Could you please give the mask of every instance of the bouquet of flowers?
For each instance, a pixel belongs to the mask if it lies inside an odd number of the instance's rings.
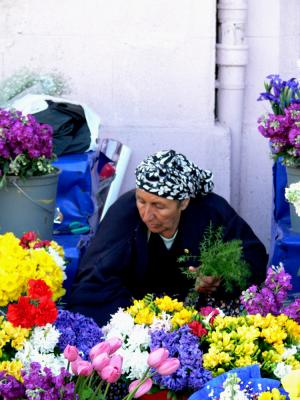
[[[147,364],[147,359],[150,352],[163,346],[171,356],[179,359],[180,365],[176,372],[171,376],[153,375],[153,381],[156,385],[152,388],[153,392],[167,389],[171,398],[180,398],[202,387],[211,377],[211,373],[203,368],[201,344],[199,340],[201,322],[193,320],[199,314],[193,307],[185,307],[183,303],[168,296],[158,297],[147,295],[143,300],[134,300],[132,306],[125,310],[121,309],[113,315],[109,323],[102,329],[106,338],[119,337],[122,341],[122,345],[117,354],[122,355],[125,375],[126,379],[140,379]],[[202,334],[208,333],[203,326]]]
[[[20,111],[0,109],[0,188],[5,185],[7,176],[12,176],[19,177],[23,179],[33,176],[47,175],[55,171],[55,167],[52,166],[52,163],[55,158],[53,151],[52,141],[53,129],[48,125],[38,123],[32,115],[25,116]]]
[[[171,376],[180,366],[178,358],[172,356],[166,348],[160,346],[148,352],[139,378],[130,383],[125,395],[115,397],[115,384],[124,373],[123,356],[116,353],[122,343],[119,338],[113,337],[104,341],[103,332],[91,318],[58,308],[55,302],[60,299],[65,292],[63,285],[65,265],[62,248],[54,241],[39,240],[34,232],[29,231],[19,240],[11,232],[0,236],[0,259],[1,267],[0,294],[2,310],[0,321],[0,394],[5,400],[28,399],[76,399],[80,400],[91,399],[110,399],[123,398],[127,400],[139,397],[151,389],[153,376]]]
[[[291,166],[300,166],[300,89],[299,82],[294,78],[287,81],[282,80],[278,75],[268,75],[269,82],[265,82],[265,92],[261,93],[258,100],[268,100],[271,105],[273,113],[268,113],[262,116],[258,120],[258,130],[263,136],[269,139],[272,159],[277,160],[280,156],[284,165]]]
[[[300,216],[300,180],[299,182],[293,183],[292,183],[286,188],[285,189],[285,196],[286,200],[294,206],[297,215]]]

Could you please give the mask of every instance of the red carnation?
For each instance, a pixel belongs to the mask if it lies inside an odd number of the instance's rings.
[[[201,337],[205,335],[207,335],[208,332],[203,326],[200,322],[194,320],[190,323],[187,325],[191,328],[191,332],[195,335],[199,337]]]
[[[28,294],[33,300],[40,299],[46,297],[47,299],[51,299],[52,297],[52,292],[49,287],[44,281],[40,279],[35,280],[31,278],[28,282]]]
[[[40,248],[49,247],[51,243],[51,241],[47,240],[41,240],[37,242],[36,242],[33,247],[35,249]]]
[[[21,247],[25,248],[29,248],[29,243],[30,243],[37,240],[37,234],[33,231],[32,230],[23,234],[23,235],[20,239],[20,243],[19,243]]]
[[[30,301],[30,296],[22,296],[18,299],[18,303],[8,305],[7,320],[12,323],[14,327],[20,326],[23,328],[32,328],[35,324],[34,319],[35,321],[35,306]]]
[[[39,326],[43,326],[47,324],[48,323],[53,323],[57,319],[58,311],[55,304],[51,299],[47,298],[42,298],[40,301],[39,305],[35,308],[35,325]]]

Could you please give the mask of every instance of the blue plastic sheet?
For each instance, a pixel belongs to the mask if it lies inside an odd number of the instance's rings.
[[[293,288],[290,296],[296,298],[300,296],[300,234],[290,230],[290,214],[289,203],[285,200],[284,193],[287,182],[286,169],[279,161],[274,163],[273,170],[274,205],[272,225],[272,234],[270,255],[269,264],[277,265],[282,262],[286,271],[292,276],[292,282]]]
[[[196,392],[190,396],[188,400],[205,400],[218,399],[222,391],[223,393],[223,385],[229,374],[236,373],[241,380],[240,384],[241,390],[246,386],[248,382],[251,382],[251,386],[253,389],[253,393],[258,392],[270,390],[273,388],[280,388],[280,381],[274,379],[264,378],[261,377],[259,365],[255,364],[250,366],[240,368],[236,368],[226,373],[222,374],[215,378],[211,380],[201,389]],[[281,393],[286,395],[288,400],[289,398],[288,394],[282,389],[280,389]]]
[[[67,155],[59,157],[53,164],[61,170],[59,178],[56,203],[63,215],[63,224],[55,225],[55,229],[68,226],[72,221],[78,221],[84,224],[89,224],[89,219],[93,216],[95,209],[95,203],[93,199],[92,186],[92,176],[91,172],[96,156],[96,152],[87,152],[87,153]]]

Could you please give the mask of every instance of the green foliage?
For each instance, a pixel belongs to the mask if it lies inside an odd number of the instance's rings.
[[[211,276],[220,277],[225,291],[229,293],[233,292],[236,287],[240,289],[245,289],[247,284],[247,279],[250,275],[250,271],[249,266],[243,258],[242,245],[241,240],[236,239],[226,242],[223,240],[224,236],[224,232],[223,227],[218,227],[214,228],[211,223],[205,231],[203,239],[200,244],[200,252],[199,256],[193,256],[187,253],[178,259],[179,262],[185,262],[195,260],[199,263],[199,267],[196,272],[192,272],[185,268],[182,269],[183,273],[190,279],[194,279],[197,287],[197,282],[204,276]]]

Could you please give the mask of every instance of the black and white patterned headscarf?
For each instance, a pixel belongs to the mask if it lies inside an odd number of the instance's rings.
[[[177,153],[173,150],[160,151],[148,157],[138,165],[135,171],[136,179],[136,187],[159,196],[169,199],[178,200],[182,200],[187,198],[194,197],[199,193],[203,195],[208,193],[213,190],[214,185],[212,180],[213,176],[211,171],[198,168],[194,163],[189,161],[183,154]]]

